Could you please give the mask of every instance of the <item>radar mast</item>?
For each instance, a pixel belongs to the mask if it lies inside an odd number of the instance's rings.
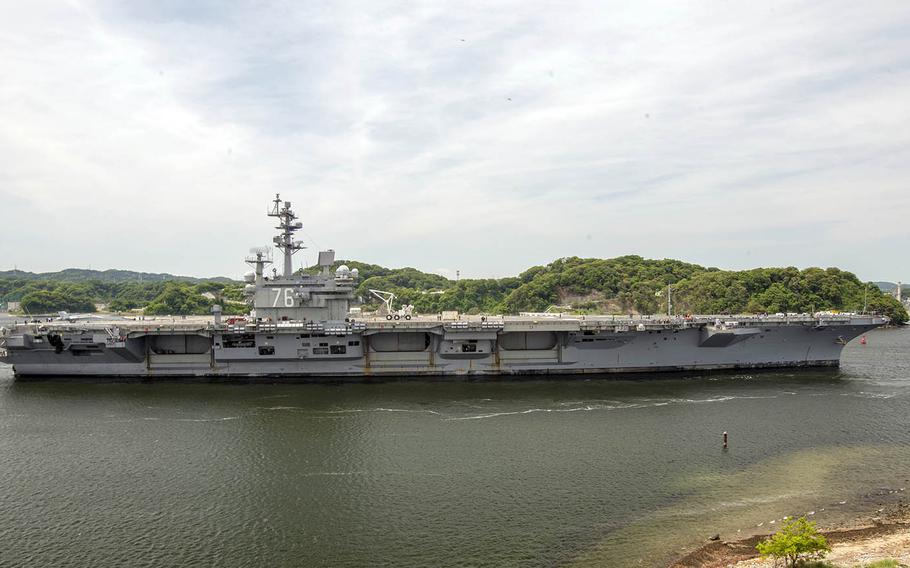
[[[271,250],[267,247],[255,247],[250,249],[250,255],[244,261],[254,267],[254,278],[256,282],[260,282],[264,275],[264,266],[272,263],[271,256]]]
[[[290,279],[293,273],[292,262],[292,256],[298,251],[305,248],[302,241],[294,240],[294,233],[302,228],[302,222],[296,221],[297,216],[291,209],[291,202],[287,201],[282,202],[279,194],[277,194],[267,216],[279,218],[279,226],[275,227],[282,232],[273,238],[274,245],[283,251],[284,257],[284,278]]]

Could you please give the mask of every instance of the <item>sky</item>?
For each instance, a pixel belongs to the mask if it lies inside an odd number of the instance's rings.
[[[758,2],[712,1],[549,2],[519,1],[406,2],[358,1],[4,1],[0,50],[0,269],[118,268],[199,276],[242,275],[250,247],[268,245],[275,230],[264,212],[276,193],[289,200],[305,225],[301,237],[309,248],[295,257],[295,266],[314,264],[318,249],[334,248],[338,257],[467,277],[503,277],[566,256],[609,258],[625,254],[677,259],[734,270],[762,266],[838,266],[868,280],[910,281],[906,252],[910,246],[910,4],[905,1]]]

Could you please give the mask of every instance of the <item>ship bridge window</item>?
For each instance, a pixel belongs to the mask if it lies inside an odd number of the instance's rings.
[[[477,350],[477,345],[475,341],[474,343],[470,343],[462,344],[462,352],[476,352]]]
[[[344,345],[332,345],[330,349],[331,354],[346,354],[346,346]]]
[[[274,355],[275,353],[275,347],[273,346],[260,346],[258,350],[260,356],[261,355]]]
[[[360,341],[359,340],[356,340],[352,341],[348,341],[348,345],[351,346],[358,346],[360,345]]]

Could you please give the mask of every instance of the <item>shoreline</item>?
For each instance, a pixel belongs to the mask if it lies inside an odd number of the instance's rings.
[[[889,504],[880,509],[857,516],[851,521],[829,525],[819,524],[819,532],[827,538],[833,550],[825,557],[837,565],[852,566],[863,563],[889,558],[905,563],[910,562],[910,503],[901,498],[898,502]],[[773,533],[766,533],[729,541],[721,539],[709,541],[671,562],[668,568],[764,568],[774,566],[772,559],[762,561],[755,546]]]

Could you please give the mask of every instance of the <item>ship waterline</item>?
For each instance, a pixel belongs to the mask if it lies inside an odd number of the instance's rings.
[[[537,319],[513,318],[464,318],[450,322],[418,318],[402,323],[379,320],[355,320],[333,327],[311,322],[260,323],[238,326],[183,323],[136,327],[117,322],[87,326],[56,326],[7,336],[5,361],[13,363],[18,376],[63,375],[138,377],[344,377],[473,376],[625,373],[777,367],[838,366],[842,347],[853,338],[881,324],[880,317],[839,316],[826,319],[811,317],[777,318],[739,318],[720,322],[706,318],[634,319],[602,317]]]
[[[0,361],[13,364],[17,376],[182,377],[239,377],[350,378],[435,376],[474,377],[631,373],[727,369],[838,366],[843,347],[852,339],[889,321],[885,318],[866,314],[779,314],[772,316],[568,316],[560,314],[528,314],[516,316],[466,316],[451,312],[430,316],[417,316],[408,309],[394,310],[390,299],[379,313],[365,316],[354,306],[357,272],[343,265],[332,271],[334,250],[319,253],[320,274],[294,274],[291,256],[304,246],[293,235],[302,226],[289,204],[276,197],[268,216],[279,218],[281,233],[272,240],[284,254],[284,274],[268,276],[265,268],[272,262],[265,249],[258,249],[246,260],[254,269],[245,276],[252,309],[249,320],[222,322],[219,313],[212,318],[164,321],[94,320],[87,322],[60,321],[15,326],[0,339]]]

